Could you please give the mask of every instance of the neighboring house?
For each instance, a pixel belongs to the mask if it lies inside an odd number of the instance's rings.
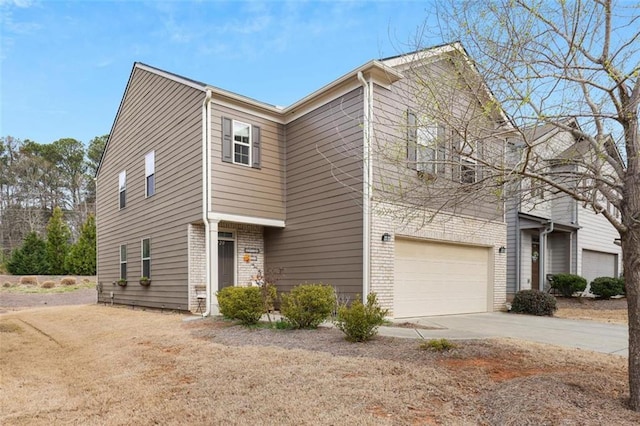
[[[507,292],[511,295],[520,290],[529,289],[548,290],[550,285],[548,278],[550,274],[567,273],[580,275],[590,283],[594,278],[603,276],[616,277],[621,274],[622,256],[618,232],[605,217],[567,195],[559,193],[552,188],[523,179],[516,191],[516,195],[507,201],[508,245]],[[528,130],[524,135],[545,160],[535,166],[561,178],[567,169],[572,174],[576,172],[578,165],[571,160],[584,156],[589,150],[586,141],[577,140],[572,133],[553,124],[545,124]],[[614,214],[620,214],[605,200],[605,204]],[[566,120],[566,125],[579,126],[574,120]],[[517,150],[520,145],[516,139],[512,146]],[[575,181],[575,176],[566,178]]]
[[[507,244],[503,202],[487,198],[475,205],[445,207],[437,218],[426,223],[414,213],[430,208],[402,207],[388,196],[384,179],[392,174],[399,181],[423,186],[426,174],[471,185],[481,178],[481,167],[453,154],[453,132],[441,123],[422,124],[416,116],[416,97],[408,96],[413,78],[409,68],[418,64],[442,74],[454,73],[449,58],[464,54],[459,45],[448,45],[400,57],[368,62],[286,108],[277,107],[135,62],[97,174],[97,225],[99,301],[195,311],[198,306],[196,287],[206,285],[206,312],[217,312],[216,292],[225,286],[248,285],[260,273],[279,271],[278,291],[286,291],[303,282],[334,285],[341,299],[363,298],[373,290],[394,317],[490,311],[501,308],[506,300],[506,257],[499,249]],[[403,155],[399,175],[389,171],[394,167],[377,147],[395,145]],[[478,150],[503,152],[504,141],[494,137],[478,143]],[[446,135],[446,149],[428,147],[431,127]],[[477,105],[483,102],[472,93],[460,93],[455,101]],[[499,129],[505,120],[482,115],[490,129]],[[148,287],[137,284],[141,275],[152,279]],[[127,279],[127,286],[116,285],[119,279]],[[388,215],[389,211],[411,214]]]

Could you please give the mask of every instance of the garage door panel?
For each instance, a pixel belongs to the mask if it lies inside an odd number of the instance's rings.
[[[488,257],[489,252],[488,248],[398,239],[396,244],[394,307],[394,316],[400,317],[478,312],[487,312]]]
[[[604,276],[607,277],[613,277],[617,275],[617,266],[618,260],[616,254],[609,253],[590,250],[582,250],[582,275],[589,283],[595,278]]]

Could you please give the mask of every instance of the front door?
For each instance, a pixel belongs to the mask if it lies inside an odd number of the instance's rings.
[[[531,251],[532,255],[531,264],[531,288],[535,290],[539,290],[539,257],[540,255],[539,250],[540,248],[539,241],[537,238],[532,241],[532,246]]]
[[[234,259],[235,254],[234,245],[234,241],[226,240],[218,240],[218,281],[219,289],[226,287],[235,285],[235,279],[234,272],[235,274]]]

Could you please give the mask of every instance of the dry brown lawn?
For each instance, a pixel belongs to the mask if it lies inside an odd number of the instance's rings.
[[[0,314],[0,425],[98,424],[105,425],[197,424],[340,425],[520,424],[640,425],[640,415],[627,409],[626,358],[508,340],[461,342],[458,349],[443,354],[420,350],[416,340],[380,338],[365,344],[348,344],[338,330],[290,331],[245,328],[211,318],[186,322],[183,315],[93,305],[28,309]]]
[[[553,315],[560,318],[583,319],[618,324],[628,324],[628,320],[627,303],[625,298],[604,300],[584,298],[557,298],[558,311]]]

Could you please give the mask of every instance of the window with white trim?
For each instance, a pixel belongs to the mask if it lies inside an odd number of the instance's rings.
[[[459,175],[461,183],[470,184],[477,182],[477,160],[471,156],[477,155],[477,141],[469,141],[463,140],[460,150],[460,173]]]
[[[236,164],[251,165],[251,127],[249,124],[233,120],[233,162]]]
[[[125,245],[120,245],[120,279],[125,280],[127,279],[127,246]]]
[[[150,249],[150,240],[151,239],[147,238],[142,240],[141,246],[142,256],[142,277],[151,278],[150,265],[151,260]]]
[[[436,147],[438,136],[438,126],[434,124],[420,125],[417,130],[417,135],[416,170],[432,174],[435,173],[436,155],[437,152]]]
[[[226,163],[238,164],[256,169],[261,169],[261,129],[259,126],[250,124],[227,117],[222,117],[222,161]]]
[[[145,155],[145,197],[149,197],[155,194],[155,151],[152,151]]]
[[[119,174],[119,209],[123,209],[126,205],[126,171],[121,171]]]

